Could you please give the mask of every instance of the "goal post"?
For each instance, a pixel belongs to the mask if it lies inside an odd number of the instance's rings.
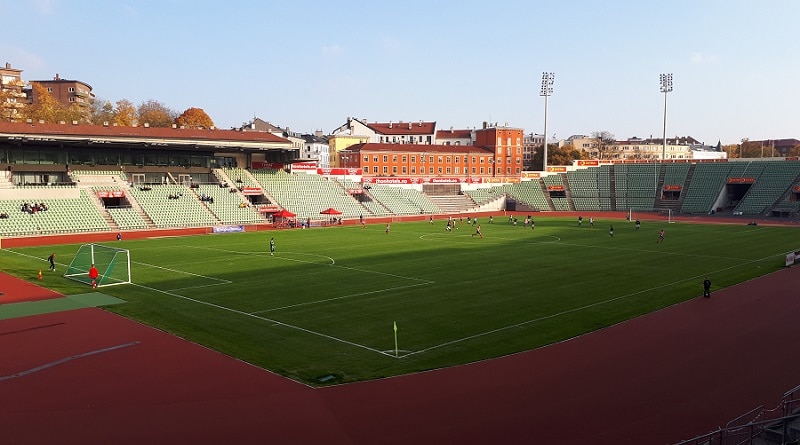
[[[671,224],[675,222],[672,209],[666,208],[629,208],[626,217],[629,222],[632,222],[643,217],[648,220],[648,216],[666,220],[667,223]]]
[[[79,247],[78,251],[65,272],[64,277],[70,279],[91,285],[91,280],[88,272],[93,264],[98,270],[97,287],[131,283],[130,258],[130,250],[95,244],[84,244]]]

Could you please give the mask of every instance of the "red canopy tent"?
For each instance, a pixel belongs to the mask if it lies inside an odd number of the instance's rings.
[[[339,215],[343,213],[333,208],[329,208],[320,212],[320,214],[331,215]]]
[[[297,215],[285,209],[281,209],[280,211],[273,214],[274,219],[275,218],[289,218],[294,217]]]

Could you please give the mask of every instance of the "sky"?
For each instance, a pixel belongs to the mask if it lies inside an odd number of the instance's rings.
[[[438,129],[482,127],[484,121],[524,129],[526,134],[544,132],[544,98],[540,96],[542,72],[554,72],[555,80],[547,106],[547,136],[561,138],[607,130],[619,140],[663,136],[665,94],[660,92],[659,74],[673,73],[673,91],[667,94],[667,137],[690,136],[707,144],[800,137],[800,38],[796,31],[800,0],[553,1],[419,0],[357,2],[313,1],[234,1],[0,0],[0,62],[22,70],[22,80],[74,79],[90,84],[97,99],[106,101],[129,100],[137,105],[153,98],[179,113],[190,107],[203,108],[219,128],[234,128],[257,117],[296,132],[329,134],[352,117],[374,122],[436,121]]]

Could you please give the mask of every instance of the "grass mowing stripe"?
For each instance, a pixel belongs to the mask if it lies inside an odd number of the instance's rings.
[[[121,242],[137,262],[160,266],[163,270],[133,263],[133,281],[150,289],[121,285],[107,291],[129,303],[105,308],[313,386],[320,376],[334,375],[327,385],[440,368],[520,352],[594,331],[698,296],[702,288],[699,277],[710,275],[716,290],[783,268],[783,253],[796,248],[797,228],[736,225],[664,224],[644,220],[641,230],[617,220],[596,220],[596,229],[576,226],[574,220],[536,215],[536,231],[499,222],[481,225],[484,239],[473,237],[474,228],[444,233],[444,223],[394,223],[388,235],[381,226],[257,232]],[[18,249],[31,257],[0,253],[2,269],[31,281],[51,251],[65,262],[78,248],[74,245]],[[50,275],[44,284],[63,294],[85,292],[85,286]],[[402,360],[394,358],[393,321],[398,322]],[[269,238],[276,238],[278,249],[274,258],[266,255]],[[666,242],[655,245],[661,226],[667,230]],[[612,223],[616,230],[612,239],[606,230]],[[247,313],[271,312],[268,316],[254,317]],[[166,298],[163,289],[182,298]],[[338,341],[323,341],[320,333]],[[197,276],[165,270],[189,271]]]
[[[179,298],[199,304],[205,305],[236,314],[265,321],[288,328],[300,331],[317,336],[373,352],[383,355],[392,356],[385,352],[352,342],[305,328],[289,324],[281,321],[244,312],[212,303],[196,299],[171,292],[148,287],[135,283],[131,283],[131,285],[139,287],[174,297]]]

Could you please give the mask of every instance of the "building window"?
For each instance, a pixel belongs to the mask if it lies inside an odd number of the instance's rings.
[[[442,156],[438,156],[437,159],[439,164],[440,162],[440,165],[443,161],[443,157]]]
[[[52,87],[47,87],[47,91],[51,93],[53,92],[53,91]]]
[[[402,157],[402,162],[405,163],[407,162],[407,157],[408,156],[404,155]]]
[[[459,156],[455,156],[454,161],[455,164],[459,164],[460,162],[460,158]]]
[[[363,160],[366,164],[369,160],[369,156],[367,155],[365,155],[363,159]]]
[[[68,90],[69,92],[73,93],[75,92],[75,88],[73,87],[69,87]]]
[[[393,163],[397,163],[398,159],[398,156],[397,155],[393,155],[392,160]]]
[[[438,169],[437,170],[439,175],[441,175],[443,173],[442,168],[443,167],[438,167]]]
[[[394,166],[392,168],[392,174],[397,174],[398,170],[397,172],[397,168],[398,167]]]
[[[449,164],[451,163],[451,158],[452,157],[448,156],[446,158],[446,163]]]
[[[432,175],[434,174],[434,167],[429,167],[429,174]]]
[[[413,166],[411,168],[411,174],[416,174],[416,168],[417,167]]]
[[[430,163],[434,163],[434,156],[429,156],[429,161]]]
[[[388,155],[384,155],[383,158],[383,162],[386,163],[388,162]]]
[[[449,174],[447,175],[451,174],[451,169],[450,167],[446,167],[446,171],[445,169],[446,174]]]
[[[378,157],[376,154],[373,158],[373,162],[377,163],[378,161]]]
[[[460,168],[458,167],[454,167],[454,174],[458,175],[459,173],[460,175]]]
[[[373,173],[377,175],[379,171],[379,167],[377,166],[373,166]]]
[[[411,163],[416,163],[416,156],[411,156]]]
[[[383,173],[386,174],[388,173],[388,166],[383,166]]]

